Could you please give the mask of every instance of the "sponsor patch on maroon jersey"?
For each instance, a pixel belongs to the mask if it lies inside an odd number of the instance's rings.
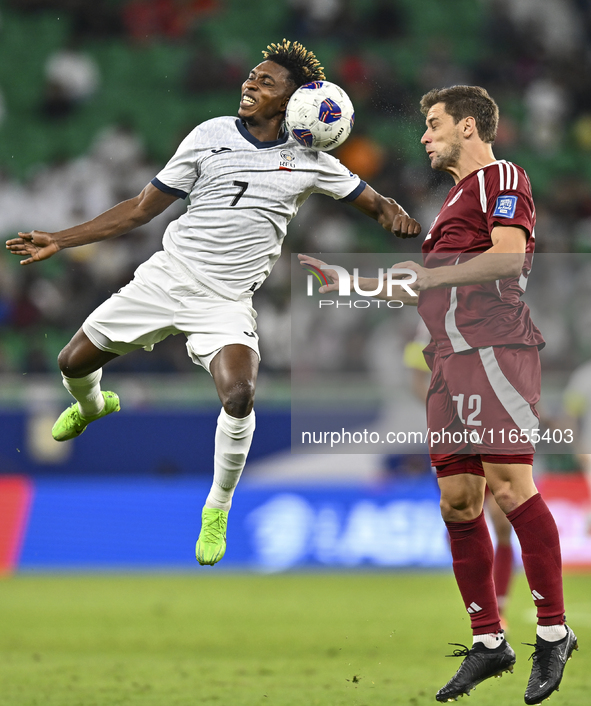
[[[517,204],[517,196],[513,195],[508,195],[504,196],[498,196],[496,203],[496,207],[493,216],[509,218],[514,218]]]

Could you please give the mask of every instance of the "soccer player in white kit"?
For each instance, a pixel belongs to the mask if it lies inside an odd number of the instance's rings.
[[[171,334],[184,333],[189,357],[211,373],[222,405],[216,428],[213,483],[203,509],[201,532],[195,549],[198,562],[213,565],[225,554],[227,519],[233,493],[244,467],[255,427],[253,404],[259,361],[255,316],[250,300],[278,260],[287,225],[307,197],[316,191],[351,203],[400,238],[417,236],[421,227],[394,200],[378,194],[332,156],[302,147],[284,130],[284,116],[289,97],[300,85],[325,78],[316,56],[298,43],[284,40],[280,45],[271,44],[263,53],[265,60],[254,68],[242,86],[238,117],[218,117],[200,124],[184,139],[174,156],[138,196],[117,205],[88,222],[52,234],[35,230],[6,242],[11,253],[23,256],[22,266],[49,258],[60,250],[119,236],[150,221],[178,198],[191,198],[186,213],[166,228],[162,249],[137,268],[133,280],[100,306],[89,316],[57,358],[65,387],[77,401],[60,415],[51,432],[56,440],[65,441],[80,435],[89,423],[120,409],[118,395],[100,389],[103,365],[118,356],[140,348],[149,349]]]

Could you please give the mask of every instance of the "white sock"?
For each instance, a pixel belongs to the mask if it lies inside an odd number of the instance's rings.
[[[493,649],[499,646],[502,642],[504,638],[504,634],[502,631],[498,633],[492,633],[476,635],[473,636],[473,645],[477,642],[482,642],[488,649]]]
[[[538,625],[535,633],[541,638],[549,642],[556,642],[567,636],[566,625],[557,624],[559,625],[544,626]]]
[[[254,409],[246,418],[236,418],[229,415],[222,409],[218,418],[215,439],[214,470],[214,480],[204,506],[211,508],[217,508],[228,511],[231,506],[233,494],[242,473],[250,447],[255,427],[255,416]]]
[[[70,394],[77,400],[80,413],[82,417],[89,417],[97,414],[102,411],[104,404],[104,399],[101,392],[100,383],[102,376],[102,367],[98,370],[83,377],[77,378],[70,378],[62,374],[63,384]]]

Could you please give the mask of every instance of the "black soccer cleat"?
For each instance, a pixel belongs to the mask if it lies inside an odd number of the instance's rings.
[[[504,640],[498,647],[491,649],[487,648],[482,642],[476,642],[470,650],[466,646],[455,643],[449,643],[464,648],[455,650],[451,656],[465,657],[457,672],[448,683],[437,692],[436,700],[440,702],[454,701],[465,694],[469,695],[470,691],[483,681],[492,677],[500,677],[505,672],[513,672],[513,666],[516,660],[515,654],[508,641]]]
[[[555,642],[549,642],[537,636],[534,652],[531,656],[532,662],[532,671],[525,691],[524,700],[527,705],[539,704],[550,696],[554,691],[558,691],[562,678],[566,662],[571,658],[573,650],[578,650],[577,637],[569,626],[565,625],[568,634],[562,640]]]

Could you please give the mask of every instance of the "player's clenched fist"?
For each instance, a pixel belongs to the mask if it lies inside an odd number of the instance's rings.
[[[394,218],[391,230],[392,233],[398,237],[405,239],[406,238],[413,238],[420,234],[421,230],[420,224],[406,213],[401,213]]]
[[[59,251],[59,247],[50,233],[35,230],[28,233],[18,233],[20,237],[6,241],[6,248],[13,254],[21,256],[26,258],[19,263],[25,265],[42,260],[47,259]]]
[[[421,230],[420,224],[414,219],[391,197],[382,197],[371,189],[371,187],[366,186],[366,190],[374,194],[380,206],[382,213],[376,218],[382,227],[391,232],[397,237],[402,238],[413,238],[420,234]]]

